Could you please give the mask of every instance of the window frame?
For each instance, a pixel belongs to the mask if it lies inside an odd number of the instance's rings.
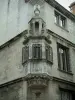
[[[57,43],[57,49],[58,61],[58,66],[59,70],[61,70],[65,72],[71,72],[70,59],[70,55],[69,48],[59,43]],[[59,50],[60,49],[64,50],[63,51],[63,53],[60,53]],[[62,65],[61,66],[61,62],[64,64]],[[61,59],[59,58],[62,57]],[[65,54],[66,52],[66,56]],[[65,59],[65,60],[64,61],[64,59]],[[61,60],[62,60],[62,61],[61,61]]]
[[[55,23],[59,25],[59,13],[55,11],[55,19],[56,17]]]
[[[56,10],[54,12],[54,17],[58,20],[54,22],[56,23],[54,24],[56,24],[62,28],[65,29],[67,28],[67,18],[62,14]],[[62,20],[62,24],[61,26],[61,22]],[[58,16],[58,18],[55,17]],[[64,20],[64,25],[63,23]]]
[[[38,59],[38,60],[42,59],[42,44],[32,44],[32,59]],[[39,52],[38,50],[39,48]],[[40,54],[39,55],[39,53],[40,53]],[[37,54],[37,55],[36,56],[36,54]]]

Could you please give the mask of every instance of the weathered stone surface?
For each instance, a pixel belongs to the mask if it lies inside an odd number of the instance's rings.
[[[37,77],[32,79],[32,76],[29,81],[28,79],[28,84],[27,83],[27,81],[23,80],[20,82],[18,82],[2,87],[1,88],[2,84],[9,82],[22,77],[23,79],[26,75],[33,74],[37,74],[41,75],[45,74],[48,75],[53,78],[54,77],[56,77],[59,81],[62,80],[63,82],[62,86],[65,87],[67,87],[67,85],[63,85],[64,84],[69,83],[74,86],[75,82],[75,45],[71,43],[75,43],[75,22],[74,22],[68,18],[67,19],[67,29],[64,29],[60,27],[54,23],[54,12],[55,8],[45,2],[44,3],[41,7],[41,11],[40,15],[45,21],[47,26],[45,27],[50,30],[54,32],[47,34],[47,39],[50,40],[50,44],[44,39],[37,39],[33,40],[33,38],[27,42],[29,43],[25,44],[29,46],[29,59],[27,63],[23,65],[22,64],[22,52],[24,37],[22,36],[16,40],[6,46],[2,49],[0,51],[0,94],[0,100],[43,100],[60,100],[60,92],[59,87],[61,83],[56,82],[51,79],[48,81]],[[0,35],[1,33],[0,40],[0,45],[1,45],[15,36],[19,33],[28,28],[28,22],[32,17],[34,14],[33,15],[33,10],[34,6],[29,3],[25,3],[25,1],[23,0],[1,0],[0,3],[0,10],[1,14],[0,23]],[[57,42],[69,48],[70,54],[70,62],[72,73],[69,73],[58,70],[58,63],[57,46]],[[34,60],[35,61],[31,61],[32,56],[33,58],[32,51],[32,44],[38,43],[42,44],[42,56],[43,60],[38,62]],[[46,63],[45,60],[45,55],[46,57],[45,50],[45,45],[46,45],[48,44],[52,47],[53,51],[53,64]],[[40,88],[36,87],[34,90],[32,87],[33,86],[27,86],[30,85],[34,85],[35,84],[39,86],[40,84]],[[68,84],[68,86],[68,88],[73,90]],[[45,36],[45,29],[44,32],[44,34],[42,29],[42,32]],[[45,88],[41,87],[45,85],[46,85]],[[42,24],[41,22],[41,27],[43,27]],[[32,32],[34,31],[30,32],[33,36]],[[62,37],[60,37],[56,36],[58,35]],[[26,36],[25,39],[27,38]]]
[[[33,12],[34,6],[30,5],[29,3],[25,3],[25,0],[1,0],[0,3],[0,27],[1,27],[0,30],[1,35],[0,38],[0,45],[4,44],[4,43],[12,38],[23,31],[28,28],[28,22],[32,17],[34,15]],[[67,18],[67,27],[68,31],[66,31],[59,27],[54,24],[54,8],[45,2],[44,3],[41,7],[41,14],[42,18],[46,21],[47,29],[51,29],[53,31],[57,34],[58,34],[63,37],[69,40],[74,43],[75,43],[75,29],[74,31],[75,27],[75,23],[71,20]],[[40,0],[42,1],[44,0]]]
[[[20,82],[12,84],[11,85],[0,88],[0,100],[26,100],[27,96],[26,98],[27,93],[24,91],[28,91],[25,89],[27,89],[26,82]]]
[[[0,84],[13,80],[23,76],[23,72],[22,59],[22,51],[23,43],[22,45],[23,39],[24,38],[21,38],[16,41],[7,46],[0,51]]]

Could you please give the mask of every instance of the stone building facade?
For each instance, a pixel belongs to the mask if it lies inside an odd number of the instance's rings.
[[[3,7],[1,11],[1,21],[0,25],[1,27],[0,32],[2,37],[0,37],[0,89],[0,100],[52,100],[75,100],[75,15],[74,15],[68,11],[57,2],[54,0],[7,0],[9,1],[4,0],[0,2],[1,6],[0,7]],[[6,15],[6,19],[4,15],[4,13]]]

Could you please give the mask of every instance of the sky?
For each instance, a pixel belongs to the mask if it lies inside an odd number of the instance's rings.
[[[58,2],[67,9],[70,10],[69,7],[70,4],[75,1],[75,0],[55,0]]]

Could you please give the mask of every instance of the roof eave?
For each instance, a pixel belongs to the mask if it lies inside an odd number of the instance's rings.
[[[75,5],[75,0],[74,2],[70,4],[69,8],[70,8]]]

